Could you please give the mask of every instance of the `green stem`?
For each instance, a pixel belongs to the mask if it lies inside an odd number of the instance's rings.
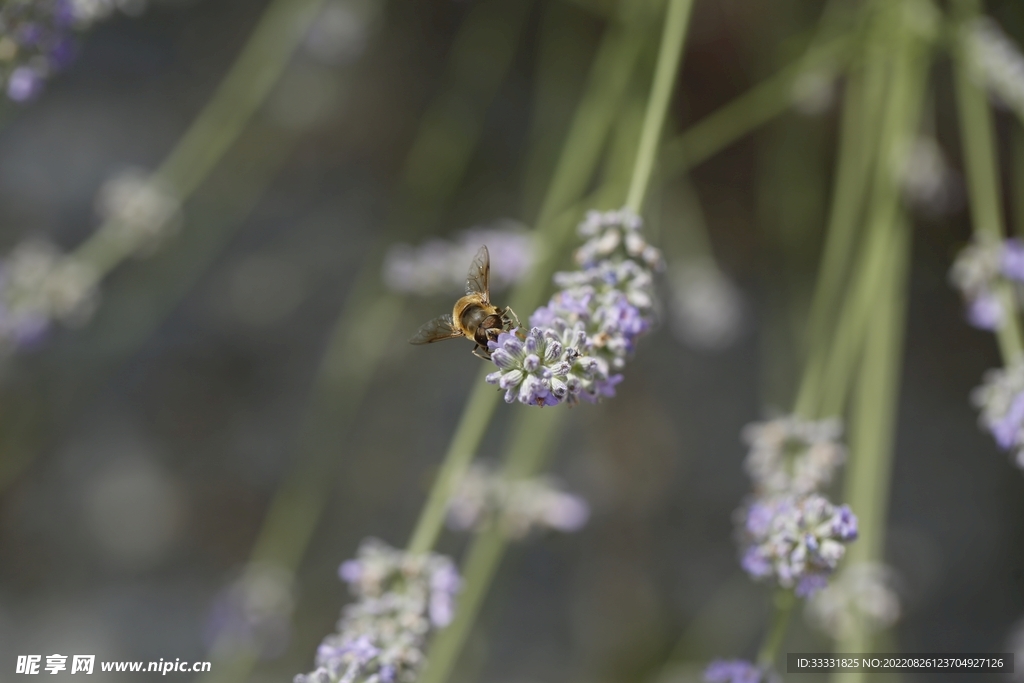
[[[591,178],[643,44],[643,33],[632,25],[612,28],[603,41],[594,62],[585,93],[576,113],[537,223],[538,244],[544,247],[531,273],[516,289],[511,298],[513,308],[523,312],[532,310],[541,300],[576,217],[571,205],[582,193]],[[422,553],[432,548],[442,528],[449,499],[473,457],[486,430],[500,394],[483,380],[494,369],[488,366],[481,369],[408,546],[409,552]]]
[[[656,157],[667,111],[679,67],[693,0],[669,0],[652,88],[648,102],[630,186],[627,196],[626,206],[635,212],[640,213]]]
[[[462,567],[464,587],[459,596],[458,609],[454,621],[437,635],[430,649],[427,666],[418,683],[441,683],[448,679],[476,619],[508,544],[508,540],[501,529],[492,526],[478,534],[471,543]],[[509,479],[527,478],[540,470],[551,451],[557,431],[564,418],[563,412],[525,408],[513,433],[502,476]]]
[[[885,72],[877,68],[880,60],[874,59],[864,68],[852,69],[849,75],[845,94],[833,198],[817,282],[808,316],[808,357],[795,406],[795,413],[810,418],[828,416],[821,410],[819,393],[826,385],[821,381],[828,355],[827,333],[835,324],[837,310],[850,264],[867,194],[876,145],[872,144],[877,133],[877,116],[884,94]]]
[[[1013,230],[1014,235],[1019,238],[1024,238],[1024,128],[1014,126],[1013,133],[1013,190],[1012,194],[1014,215]]]
[[[984,242],[1001,242],[1004,236],[1004,224],[1000,194],[1000,183],[992,116],[985,91],[973,77],[967,46],[960,40],[955,47],[955,84],[973,229],[977,240]],[[1024,344],[1013,293],[1009,285],[1004,283],[996,292],[1007,318],[996,332],[1004,363],[1010,365],[1024,358]],[[980,6],[977,0],[958,0],[954,5],[960,26],[965,26],[977,17]]]
[[[843,65],[853,44],[852,36],[843,35],[811,48],[803,57],[695,124],[665,144],[661,154],[661,168],[665,179],[693,168],[759,127],[788,110],[792,103],[793,86],[801,75],[822,66]]]
[[[771,628],[766,635],[757,657],[758,666],[769,668],[773,666],[779,649],[783,643],[796,602],[795,594],[791,590],[780,589],[776,594],[774,602],[774,615]]]
[[[904,26],[899,34],[900,53],[893,69],[893,80],[880,147],[880,162],[870,219],[875,229],[888,231],[888,243],[875,247],[885,265],[878,275],[878,290],[862,322],[863,356],[857,377],[850,426],[850,457],[844,481],[844,498],[858,516],[859,539],[849,549],[846,562],[850,564],[880,561],[883,556],[888,510],[898,402],[909,266],[911,230],[909,220],[901,208],[895,164],[885,150],[897,149],[918,132],[930,63],[929,47]],[[864,624],[858,624],[851,634],[836,643],[836,652],[871,652],[873,644]],[[864,674],[843,673],[833,675],[833,680],[848,683],[864,680]]]
[[[393,210],[389,224],[397,227],[411,225],[421,234],[429,230],[436,222],[447,202],[459,188],[484,129],[486,110],[494,100],[509,70],[535,2],[531,0],[491,0],[472,4],[455,37],[442,80],[441,90],[422,115],[418,129],[405,161],[397,188],[402,200]]]
[[[292,53],[307,33],[323,0],[272,0],[238,57],[203,110],[156,172],[157,177],[169,186],[180,201],[184,201],[199,187],[237,138],[267,96],[285,68]],[[93,266],[100,275],[107,273],[130,254],[132,246],[118,236],[109,223],[102,226],[76,250],[76,256]]]

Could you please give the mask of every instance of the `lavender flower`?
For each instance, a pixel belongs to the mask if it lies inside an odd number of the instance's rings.
[[[570,327],[563,320],[551,320],[551,326],[543,329],[535,327],[522,339],[511,333],[502,333],[495,342],[488,343],[492,360],[499,369],[486,377],[486,381],[505,390],[505,401],[509,403],[517,401],[526,405],[550,406],[565,401],[573,405],[581,397],[593,402],[603,396],[614,395],[613,387],[622,379],[620,375],[609,375],[607,362],[588,354],[591,346],[581,324]]]
[[[992,370],[986,373],[983,384],[975,389],[972,395],[972,402],[981,410],[980,423],[993,436],[1000,448],[1013,454],[1017,466],[1024,470],[1024,363],[1019,363],[1007,368]]]
[[[1002,284],[1010,284],[1020,291],[1024,282],[1024,243],[1014,237],[1000,242],[973,242],[964,248],[957,257],[950,271],[950,282],[960,290],[967,304],[969,323],[976,327],[989,330],[998,329],[1009,312],[1003,310],[1003,305],[996,293]]]
[[[653,269],[661,266],[661,254],[645,242],[639,232],[640,218],[626,209],[606,213],[590,212],[578,231],[587,239],[575,256],[582,270],[558,273],[553,278],[560,289],[545,306],[538,308],[530,318],[531,331],[503,335],[489,345],[497,371],[487,376],[487,381],[506,390],[506,401],[543,406],[567,402],[572,404],[583,398],[592,402],[614,394],[614,387],[622,378],[618,373],[635,351],[637,339],[651,328],[654,318]]]
[[[84,29],[126,3],[114,0],[6,0],[0,7],[0,80],[10,99],[19,102],[31,100],[40,93],[46,79],[69,65],[75,53],[75,32]]]
[[[589,507],[581,498],[561,491],[553,481],[547,478],[508,480],[478,464],[467,472],[449,505],[448,520],[450,526],[460,530],[474,529],[479,530],[496,523],[509,538],[520,539],[534,529],[544,528],[566,532],[578,531],[585,524],[589,516]]]
[[[357,7],[355,3],[334,0],[325,3],[304,41],[304,47],[307,52],[322,62],[333,65],[346,65],[356,60],[365,50],[368,40],[368,12],[363,8]]]
[[[518,281],[531,267],[534,257],[532,237],[520,224],[508,221],[494,228],[467,230],[452,240],[431,239],[418,247],[402,244],[392,247],[385,257],[383,268],[383,280],[389,288],[398,292],[421,295],[430,295],[461,291],[465,285],[467,264],[471,262],[481,244],[487,244],[491,259],[491,290],[499,291]]]
[[[909,144],[903,156],[899,174],[899,182],[902,192],[908,203],[926,215],[937,216],[957,206],[960,200],[957,176],[947,162],[945,155],[934,137],[921,135]]]
[[[141,168],[129,168],[111,177],[101,188],[96,201],[96,209],[107,230],[130,251],[149,252],[156,248],[164,237],[178,228],[180,224],[180,203],[172,189],[158,178]]]
[[[0,349],[8,351],[36,343],[44,336],[53,322],[58,321],[74,325],[85,321],[95,308],[97,275],[88,265],[71,256],[62,255],[48,242],[28,241],[15,248],[6,259],[0,262]]]
[[[975,78],[984,85],[996,96],[998,101],[1016,112],[1018,116],[1024,117],[1024,57],[1018,47],[1002,30],[994,20],[986,17],[977,20],[965,30],[964,40],[973,65]]]
[[[250,565],[241,576],[217,596],[209,614],[205,635],[207,647],[221,657],[240,651],[255,651],[265,658],[273,658],[283,653],[290,636],[292,611],[294,607],[294,596],[291,573],[278,567],[267,565]]]
[[[808,597],[824,587],[828,576],[835,570],[845,553],[845,545],[857,538],[857,520],[847,505],[835,506],[820,494],[754,499],[745,510],[745,523],[742,535],[744,544],[742,567],[755,580],[771,579],[784,588],[793,588],[799,597]]]
[[[425,649],[428,637],[433,630],[447,626],[454,616],[454,603],[461,581],[453,564],[448,558],[434,554],[412,555],[371,538],[361,545],[357,559],[347,561],[340,566],[339,574],[357,600],[344,609],[335,634],[328,635],[318,648],[316,659],[317,668],[312,673],[295,676],[294,683],[413,683],[425,662]]]
[[[836,89],[837,71],[833,64],[828,67],[808,70],[800,74],[793,84],[791,91],[791,97],[794,109],[799,113],[805,116],[816,116],[827,112],[834,104],[836,100]]]
[[[743,438],[751,448],[744,465],[755,484],[755,488],[760,495],[804,495],[818,490],[830,483],[835,472],[845,459],[845,449],[839,440],[842,430],[841,423],[834,419],[814,422],[791,415],[769,421],[749,424],[743,429]]]
[[[619,252],[624,252],[625,257],[643,262],[649,269],[660,270],[663,266],[663,261],[660,251],[647,243],[641,232],[643,223],[640,217],[627,207],[617,211],[600,212],[592,210],[587,213],[584,220],[578,227],[578,234],[587,240],[577,251],[575,257],[578,264],[587,267],[612,258]]]
[[[745,305],[737,286],[715,266],[714,262],[709,259],[669,266],[669,276],[672,296],[669,306],[670,323],[673,334],[682,344],[699,349],[720,349],[732,344],[739,336],[742,331]]]
[[[815,595],[807,604],[807,614],[810,621],[837,640],[846,637],[862,626],[871,631],[878,631],[892,626],[900,616],[900,601],[895,589],[895,575],[892,569],[884,565],[872,563],[863,563],[847,567],[831,584]]]
[[[715,660],[710,663],[704,672],[704,682],[709,683],[773,683],[778,680],[776,676],[770,672],[744,660]]]

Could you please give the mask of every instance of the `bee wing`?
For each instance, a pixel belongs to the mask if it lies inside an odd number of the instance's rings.
[[[422,325],[418,331],[409,341],[412,344],[421,345],[463,336],[461,332],[455,328],[451,314],[444,314]]]
[[[467,295],[478,293],[482,294],[485,303],[489,303],[489,274],[490,268],[489,253],[486,245],[480,247],[474,258],[467,277],[466,290]]]

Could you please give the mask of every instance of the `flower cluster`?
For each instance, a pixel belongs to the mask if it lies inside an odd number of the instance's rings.
[[[338,572],[357,601],[344,609],[335,633],[326,637],[318,648],[316,658],[317,670],[296,676],[294,683],[414,683],[425,661],[424,651],[428,637],[433,630],[447,626],[454,617],[455,597],[460,588],[461,580],[455,567],[448,558],[434,554],[412,555],[372,539],[361,544],[357,559],[344,562]]]
[[[743,531],[746,538],[746,548],[742,560],[743,569],[754,579],[774,578],[783,588],[795,588],[796,595],[808,597],[827,585],[827,578],[835,569],[845,553],[845,544],[857,538],[857,520],[848,506],[835,506],[820,494],[812,493],[807,495],[785,496],[756,499],[747,506]]]
[[[241,651],[256,652],[269,659],[280,655],[287,646],[291,631],[291,618],[294,605],[294,593],[291,573],[277,566],[255,564],[249,566],[243,574],[218,595],[213,604],[206,625],[205,640],[209,649],[219,656]]]
[[[965,247],[958,255],[950,271],[950,282],[959,289],[967,304],[967,317],[970,324],[981,329],[994,330],[999,329],[1009,312],[1004,310],[997,291],[1001,284],[1008,283],[1018,286],[1024,282],[1024,243],[1014,237],[1000,242],[974,242]]]
[[[566,532],[576,531],[583,527],[589,517],[589,507],[580,497],[562,491],[548,478],[538,478],[515,480],[506,479],[478,464],[469,470],[449,503],[448,524],[458,530],[481,529],[495,523],[508,537],[520,539],[534,529],[549,529]]]
[[[180,226],[180,202],[170,187],[147,171],[137,168],[131,168],[112,176],[101,188],[96,199],[96,209],[107,230],[125,247],[125,251],[149,252],[156,248],[165,236]]]
[[[46,79],[69,65],[75,54],[75,32],[87,28],[90,24],[107,16],[114,10],[126,4],[123,0],[7,0],[0,5],[0,77],[9,99],[20,102],[27,101],[39,94]]]
[[[837,640],[845,638],[863,625],[872,631],[878,631],[892,626],[900,616],[900,602],[894,586],[895,576],[892,570],[884,565],[873,563],[863,563],[848,567],[828,586],[817,594],[808,602],[807,611],[810,621]]]
[[[993,437],[1001,448],[1013,454],[1018,467],[1024,469],[1024,364],[1018,363],[1008,368],[990,370],[985,376],[983,384],[975,389],[972,395],[972,401],[980,410],[980,423]]]
[[[43,338],[54,320],[70,324],[82,323],[90,316],[95,306],[97,275],[93,269],[73,256],[63,255],[52,245],[45,242],[27,241],[15,248],[0,264],[0,349],[7,351],[20,347],[30,346]]]
[[[716,660],[711,662],[704,672],[704,682],[709,683],[776,683],[779,679],[774,673],[745,660]]]
[[[995,21],[986,17],[976,21],[967,29],[965,40],[976,78],[987,86],[1003,104],[1014,110],[1019,116],[1024,116],[1024,56],[1016,44],[1006,35]]]
[[[546,305],[539,308],[531,315],[529,332],[505,333],[488,346],[497,369],[486,380],[505,390],[505,401],[544,406],[566,402],[573,405],[581,398],[592,402],[614,395],[614,387],[623,379],[619,372],[634,352],[638,338],[650,329],[654,321],[653,271],[662,267],[661,253],[646,242],[640,232],[641,219],[628,209],[603,213],[591,211],[579,227],[579,234],[586,239],[575,255],[581,270],[555,274],[554,281],[559,290]]]
[[[383,266],[383,279],[388,288],[398,292],[420,295],[433,295],[460,291],[466,284],[467,264],[471,263],[481,243],[488,245],[491,261],[491,290],[501,290],[518,281],[532,266],[534,255],[532,237],[521,225],[509,222],[503,226],[486,229],[474,229],[463,232],[453,240],[432,239],[417,247],[405,244],[394,245],[386,254]]]
[[[857,538],[857,519],[847,505],[835,506],[819,491],[830,483],[836,470],[845,458],[845,450],[839,441],[841,427],[837,420],[809,421],[793,415],[769,421],[747,425],[742,435],[750,447],[745,466],[754,483],[754,496],[737,512],[744,570],[755,580],[771,580],[803,597],[808,597],[824,587],[845,553],[845,545]]]
[[[745,464],[746,471],[753,481],[759,495],[807,494],[822,488],[830,483],[838,467],[844,462],[846,451],[839,439],[842,429],[840,422],[834,419],[815,422],[794,416],[785,416],[773,420],[747,425],[741,435],[750,448]]]
[[[669,320],[672,332],[678,341],[692,348],[705,350],[720,349],[731,345],[741,335],[745,313],[745,305],[740,291],[730,278],[723,274],[711,259],[702,259],[670,266],[668,271],[670,286],[671,299],[668,303]]]

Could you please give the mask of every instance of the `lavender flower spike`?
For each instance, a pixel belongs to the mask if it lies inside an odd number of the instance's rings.
[[[614,387],[622,378],[618,373],[635,351],[637,339],[652,327],[654,320],[653,269],[662,267],[660,253],[645,242],[640,233],[641,219],[627,209],[606,213],[590,212],[578,231],[587,239],[575,256],[582,270],[558,273],[554,277],[555,284],[561,288],[546,305],[536,310],[530,318],[531,330],[504,334],[490,344],[492,359],[498,369],[487,377],[487,381],[505,390],[505,401],[542,406],[555,405],[564,401],[572,404],[583,398],[592,402],[614,394]]]
[[[39,342],[54,322],[58,321],[73,325],[83,323],[91,314],[96,304],[98,276],[93,269],[73,256],[62,255],[52,244],[36,241],[27,241],[16,247],[7,257],[0,261],[0,351],[7,352]]]
[[[801,496],[785,496],[755,500],[747,506],[744,533],[745,546],[741,564],[746,572],[756,580],[772,580],[782,587],[794,589],[799,597],[808,597],[824,587],[828,576],[834,572],[845,553],[845,545],[857,538],[857,520],[848,506],[835,506],[818,493]]]
[[[752,663],[744,660],[715,660],[710,663],[704,673],[704,682],[709,683],[774,683],[779,679],[768,671],[759,667]]]
[[[1000,328],[1008,312],[1003,310],[1003,305],[996,293],[999,286],[1008,285],[1020,290],[1024,284],[1024,243],[1014,237],[1003,241],[973,242],[960,251],[950,271],[950,281],[961,293],[966,303],[968,322],[975,327],[987,330],[995,330]]]
[[[425,650],[429,635],[435,630],[447,626],[454,616],[454,602],[462,581],[449,558],[434,554],[412,555],[372,539],[361,544],[357,559],[342,563],[339,574],[357,600],[344,609],[335,634],[328,635],[319,646],[316,657],[317,668],[313,672],[296,676],[294,683],[414,683],[425,662]]]
[[[384,260],[382,275],[385,285],[393,291],[421,296],[460,292],[466,284],[466,263],[470,263],[482,243],[488,245],[492,264],[490,286],[492,292],[504,289],[518,281],[527,273],[534,260],[533,237],[523,226],[513,221],[502,221],[492,227],[472,229],[462,232],[452,240],[432,239],[418,246],[398,244],[389,249]]]
[[[976,388],[972,394],[972,402],[982,411],[979,419],[981,426],[991,433],[1000,448],[1013,454],[1017,466],[1024,470],[1024,364],[1020,363],[1004,369],[991,370],[986,374],[982,385]]]
[[[807,614],[810,621],[837,640],[847,637],[858,629],[864,627],[873,632],[892,626],[900,616],[900,601],[896,589],[896,579],[894,571],[887,566],[873,563],[863,563],[847,567],[832,584],[816,595],[807,604]]]
[[[39,95],[46,79],[69,65],[75,54],[75,34],[119,8],[130,4],[124,0],[7,0],[0,4],[0,82],[9,99],[18,102],[27,102]]]
[[[577,496],[561,491],[553,481],[547,478],[507,479],[485,467],[477,465],[470,468],[449,504],[448,519],[449,526],[461,530],[481,530],[495,524],[509,538],[520,539],[535,529],[549,529],[566,532],[578,531],[586,522],[590,514],[589,505]]]
[[[746,470],[753,480],[758,493],[764,495],[795,494],[807,494],[818,490],[831,482],[835,472],[845,459],[845,447],[838,441],[843,429],[839,420],[808,421],[794,415],[748,425],[743,429],[743,438],[751,447],[745,463]]]

